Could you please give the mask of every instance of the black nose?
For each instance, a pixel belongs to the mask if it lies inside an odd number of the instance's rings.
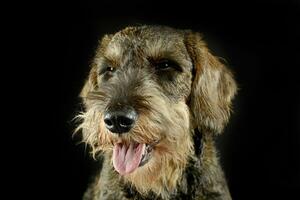
[[[107,129],[114,133],[122,134],[123,133],[129,132],[129,131],[133,126],[137,118],[137,114],[135,110],[132,108],[122,108],[122,109],[107,111],[104,116],[104,121]]]

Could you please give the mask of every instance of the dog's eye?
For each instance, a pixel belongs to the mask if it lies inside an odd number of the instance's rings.
[[[170,68],[170,66],[171,66],[169,62],[163,62],[156,64],[157,68],[162,70]]]
[[[115,68],[113,67],[108,66],[104,67],[100,70],[99,74],[102,75],[102,74],[111,73],[115,71]]]
[[[108,72],[114,72],[115,70],[115,68],[111,67],[107,67],[106,70]]]
[[[172,61],[168,60],[160,60],[162,61],[155,62],[154,65],[156,69],[156,70],[160,70],[162,71],[174,69],[178,71],[182,72],[182,68],[179,65]]]

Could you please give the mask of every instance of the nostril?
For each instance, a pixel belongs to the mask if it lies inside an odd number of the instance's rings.
[[[108,118],[104,119],[105,124],[108,126],[112,126],[113,124],[112,120]]]
[[[134,120],[130,118],[122,116],[121,116],[119,117],[118,118],[118,122],[121,127],[130,127],[134,122]]]

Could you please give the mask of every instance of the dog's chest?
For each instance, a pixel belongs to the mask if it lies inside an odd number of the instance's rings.
[[[190,163],[185,172],[181,181],[178,185],[178,187],[176,191],[169,193],[169,197],[167,198],[163,198],[159,196],[152,192],[150,192],[146,195],[142,195],[133,188],[128,185],[124,185],[124,194],[127,199],[134,200],[167,200],[165,199],[171,200],[175,200],[198,199],[202,200],[201,186],[200,188],[201,182],[200,178],[201,176],[199,171],[200,170],[195,167],[195,163],[192,164]]]

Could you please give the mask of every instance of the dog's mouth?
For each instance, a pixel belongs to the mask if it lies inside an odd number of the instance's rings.
[[[130,144],[122,143],[123,142],[114,144],[113,153],[113,165],[115,169],[119,174],[124,175],[129,174],[136,170],[137,168],[142,166],[146,164],[151,159],[154,146],[158,144],[159,142],[160,141],[156,141],[150,144],[143,144],[135,142],[131,142]]]

